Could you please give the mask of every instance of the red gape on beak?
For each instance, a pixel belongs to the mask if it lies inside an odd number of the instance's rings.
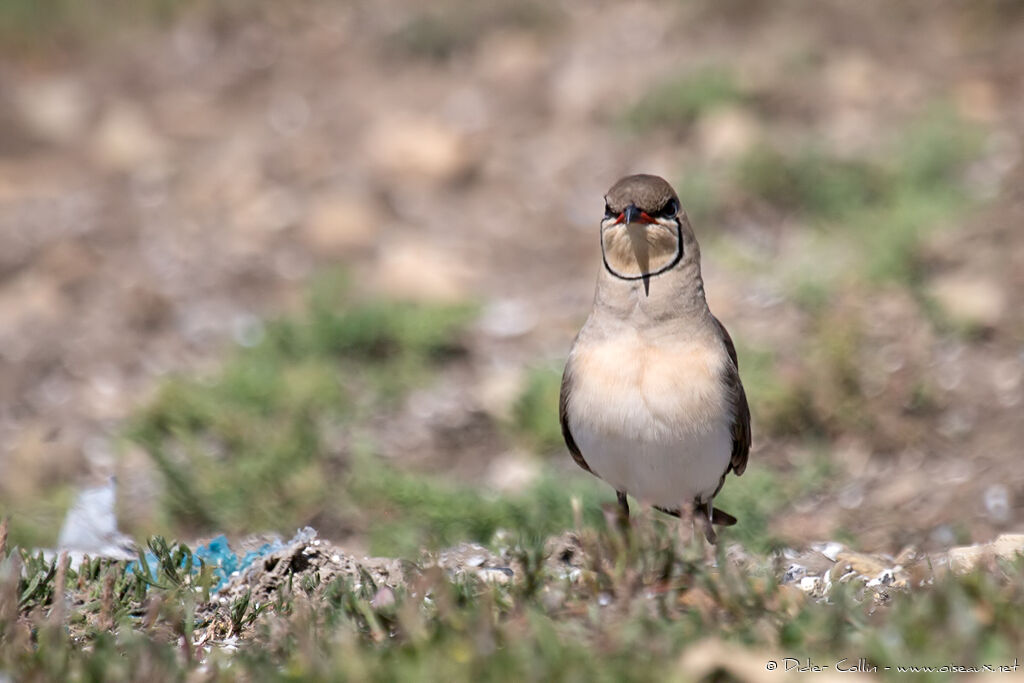
[[[621,223],[627,225],[633,222],[647,223],[651,223],[655,222],[651,216],[645,212],[640,210],[633,204],[629,204],[621,214],[617,217],[616,224]]]

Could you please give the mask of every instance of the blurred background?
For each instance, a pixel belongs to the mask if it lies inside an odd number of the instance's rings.
[[[369,552],[414,554],[419,545],[489,539],[499,528],[546,534],[573,525],[572,496],[592,520],[614,493],[574,466],[561,442],[557,420],[558,379],[570,342],[590,308],[599,255],[597,231],[607,187],[626,172],[657,172],[674,183],[701,241],[709,303],[733,334],[754,417],[754,448],[747,474],[726,484],[721,505],[742,520],[729,536],[757,548],[835,538],[864,550],[937,549],[1018,528],[1024,514],[1022,448],[1024,441],[1024,225],[1024,5],[1008,0],[881,2],[712,0],[619,2],[535,1],[251,2],[4,0],[0,3],[0,515],[10,515],[13,542],[51,546],[76,490],[118,476],[118,519],[130,535],[161,533],[184,539],[316,526],[323,536]]]

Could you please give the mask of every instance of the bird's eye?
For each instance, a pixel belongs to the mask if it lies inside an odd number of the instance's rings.
[[[605,208],[605,218],[609,218],[613,217],[617,215],[612,209],[609,204],[606,203]]]
[[[660,215],[666,217],[673,217],[679,212],[679,202],[674,197],[665,204],[659,212]]]

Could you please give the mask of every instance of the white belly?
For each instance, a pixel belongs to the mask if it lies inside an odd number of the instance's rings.
[[[573,430],[573,435],[587,463],[598,476],[618,490],[627,492],[645,503],[675,509],[691,503],[696,499],[708,501],[715,492],[731,457],[731,435],[723,428],[707,434],[694,435],[684,440],[664,443],[632,440],[620,437],[605,436],[583,427]]]
[[[574,439],[590,469],[618,490],[624,491],[647,503],[675,509],[696,499],[710,500],[731,459],[733,410],[723,378],[724,363],[729,362],[723,345],[714,343],[648,343],[629,332],[609,340],[584,344],[573,351],[573,385],[569,401],[569,425]]]

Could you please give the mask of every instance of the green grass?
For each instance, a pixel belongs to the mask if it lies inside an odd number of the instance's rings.
[[[872,412],[864,401],[860,366],[864,342],[861,321],[844,310],[825,309],[817,312],[804,336],[798,363],[791,358],[784,368],[779,367],[785,362],[780,352],[741,343],[738,348],[739,364],[756,429],[766,434],[814,441],[834,438],[842,434],[870,432],[873,427]]]
[[[736,171],[738,184],[743,191],[762,200],[787,213],[799,212],[818,220],[839,220],[861,207],[881,202],[889,190],[889,179],[883,169],[865,160],[849,160],[839,159],[814,149],[806,149],[795,154],[785,153],[767,145],[754,148],[739,161]]]
[[[875,212],[904,203],[907,196],[922,195],[939,198],[950,195],[962,201],[965,193],[961,178],[965,167],[979,152],[980,140],[979,131],[961,121],[943,107],[936,107],[908,125],[899,140],[885,153],[873,158],[841,158],[812,146],[784,150],[766,145],[757,146],[738,161],[735,171],[736,185],[743,192],[783,211],[797,214],[816,224],[845,224],[851,227],[859,226],[864,212],[873,217]]]
[[[264,340],[253,348],[239,348],[215,376],[200,379],[179,377],[167,381],[150,404],[131,420],[126,433],[153,458],[168,486],[162,510],[169,530],[244,532],[257,527],[286,530],[325,515],[324,523],[344,525],[346,495],[336,489],[350,453],[338,443],[339,436],[350,432],[356,423],[392,406],[404,392],[428,378],[438,364],[459,351],[459,331],[475,315],[473,306],[420,306],[397,302],[352,300],[341,278],[325,277],[315,285],[306,312],[268,323]]]
[[[65,483],[40,490],[31,491],[22,496],[5,494],[0,502],[0,518],[9,517],[9,533],[12,543],[28,546],[52,545],[56,540],[61,526],[74,497],[74,491],[70,485]]]
[[[528,373],[524,388],[513,407],[511,428],[524,444],[535,452],[541,454],[560,453],[565,449],[558,416],[561,381],[561,369],[545,367],[532,368]]]
[[[860,374],[865,355],[860,308],[850,305],[885,288],[907,288],[938,330],[970,335],[970,329],[955,329],[926,295],[922,246],[932,233],[960,222],[973,204],[964,180],[968,166],[979,157],[982,131],[957,119],[947,108],[932,108],[907,126],[888,148],[871,157],[839,158],[815,147],[775,148],[763,146],[753,149],[731,169],[731,179],[718,168],[697,172],[694,187],[708,186],[698,206],[709,227],[695,226],[714,240],[705,252],[734,271],[758,272],[775,280],[806,315],[798,349],[786,350],[750,347],[740,349],[740,367],[759,433],[804,439],[830,438],[843,433],[872,433],[879,408],[865,402]],[[727,236],[715,236],[714,225],[738,211],[771,216],[797,235],[771,259],[762,252]],[[914,393],[905,397],[910,405],[924,405]]]
[[[419,549],[444,547],[466,539],[489,544],[499,530],[534,537],[544,537],[572,527],[575,522],[572,501],[577,499],[585,522],[593,524],[600,520],[602,504],[614,504],[614,489],[594,477],[574,471],[567,477],[565,467],[545,466],[539,481],[517,495],[494,495],[480,488],[427,475],[410,473],[381,463],[376,459],[366,455],[355,463],[346,485],[359,516],[373,518],[367,525],[371,551],[379,555],[413,557]],[[738,542],[761,553],[781,545],[781,540],[770,532],[771,519],[796,499],[826,490],[831,466],[823,448],[817,448],[814,456],[786,470],[761,465],[753,466],[741,477],[730,476],[715,504],[741,519],[737,526],[720,532],[725,542]]]
[[[984,131],[959,119],[948,107],[937,103],[890,135],[889,144],[871,155],[842,157],[810,141],[779,146],[762,142],[733,162],[690,166],[676,186],[699,235],[714,242],[707,252],[732,263],[734,269],[773,271],[783,280],[793,298],[814,314],[836,291],[848,287],[902,285],[917,290],[924,274],[919,257],[922,243],[934,232],[956,224],[973,205],[965,180],[969,165],[980,157]],[[718,226],[739,217],[783,224],[801,232],[798,252],[782,252],[782,260],[761,258],[762,253],[734,247],[728,237],[715,232]]]
[[[702,115],[717,107],[741,102],[746,99],[746,95],[736,81],[735,77],[729,70],[719,67],[708,67],[665,81],[652,89],[622,115],[623,125],[636,132],[646,132],[656,128],[685,129],[691,125]]]
[[[824,424],[814,405],[812,390],[797,378],[781,376],[778,371],[776,354],[768,350],[754,348],[741,344],[738,348],[739,365],[744,386],[750,402],[754,424],[774,435],[788,435],[823,436]]]
[[[721,217],[721,207],[720,203],[726,182],[720,169],[715,169],[694,165],[676,180],[674,184],[690,222],[697,232],[699,238],[705,240],[715,234],[716,225]]]
[[[325,580],[297,569],[266,602],[258,604],[246,593],[223,605],[211,599],[209,570],[194,560],[188,547],[154,538],[149,543],[157,558],[152,577],[126,571],[125,564],[94,560],[73,571],[15,549],[0,552],[0,670],[16,680],[358,680],[362,681],[675,680],[713,672],[679,668],[704,641],[725,642],[728,656],[713,662],[721,678],[748,661],[764,668],[763,652],[832,664],[841,659],[866,658],[884,680],[907,680],[897,667],[1011,665],[1024,632],[1024,565],[1018,560],[960,576],[939,573],[928,584],[908,590],[885,589],[878,598],[855,582],[835,585],[827,601],[814,601],[791,587],[778,585],[770,558],[753,554],[742,566],[727,560],[721,546],[716,569],[706,563],[699,548],[679,540],[673,526],[642,516],[630,540],[600,527],[580,530],[581,560],[574,579],[563,575],[540,541],[522,541],[507,548],[521,562],[517,582],[498,586],[409,564],[409,583],[395,587],[392,600],[374,600],[380,588],[369,575]],[[212,650],[190,646],[202,634],[214,634]],[[949,673],[929,676],[929,680],[954,680]],[[233,638],[233,651],[216,644]]]
[[[504,530],[532,537],[545,537],[573,526],[572,498],[578,499],[587,520],[595,523],[600,517],[600,502],[614,500],[614,492],[589,477],[576,477],[567,481],[563,473],[553,468],[547,469],[537,483],[519,495],[495,495],[478,486],[473,486],[438,477],[411,473],[382,463],[368,455],[357,459],[346,483],[359,513],[373,518],[368,530],[371,551],[380,555],[414,557],[423,548],[444,547],[465,539],[490,544],[497,531]]]
[[[549,30],[561,20],[553,5],[530,1],[490,0],[470,3],[446,0],[414,12],[402,22],[389,38],[388,43],[410,58],[444,61],[474,48],[487,33],[500,29],[507,29],[540,32]]]
[[[964,170],[980,151],[981,132],[959,120],[945,108],[937,106],[907,126],[906,131],[889,151],[874,158],[842,159],[810,146],[792,151],[763,146],[751,150],[735,167],[735,184],[740,194],[761,202],[824,233],[833,244],[846,244],[855,255],[849,276],[871,283],[892,282],[915,284],[921,276],[917,257],[922,239],[932,231],[950,224],[971,204],[963,181]],[[797,282],[796,288],[808,288],[808,284]]]
[[[834,470],[827,453],[823,447],[817,447],[811,455],[803,459],[795,466],[785,470],[771,467],[751,465],[741,477],[730,476],[719,495],[715,499],[715,506],[737,517],[739,521],[736,526],[723,530],[720,534],[726,543],[737,542],[750,551],[764,553],[786,546],[783,540],[773,533],[770,526],[771,519],[794,501],[813,494],[827,491],[830,475]]]
[[[164,25],[183,11],[200,5],[194,0],[100,0],[84,3],[73,0],[3,0],[0,4],[0,52],[7,54],[42,54],[48,52],[63,54],[79,48],[100,46],[114,35],[129,29]]]

